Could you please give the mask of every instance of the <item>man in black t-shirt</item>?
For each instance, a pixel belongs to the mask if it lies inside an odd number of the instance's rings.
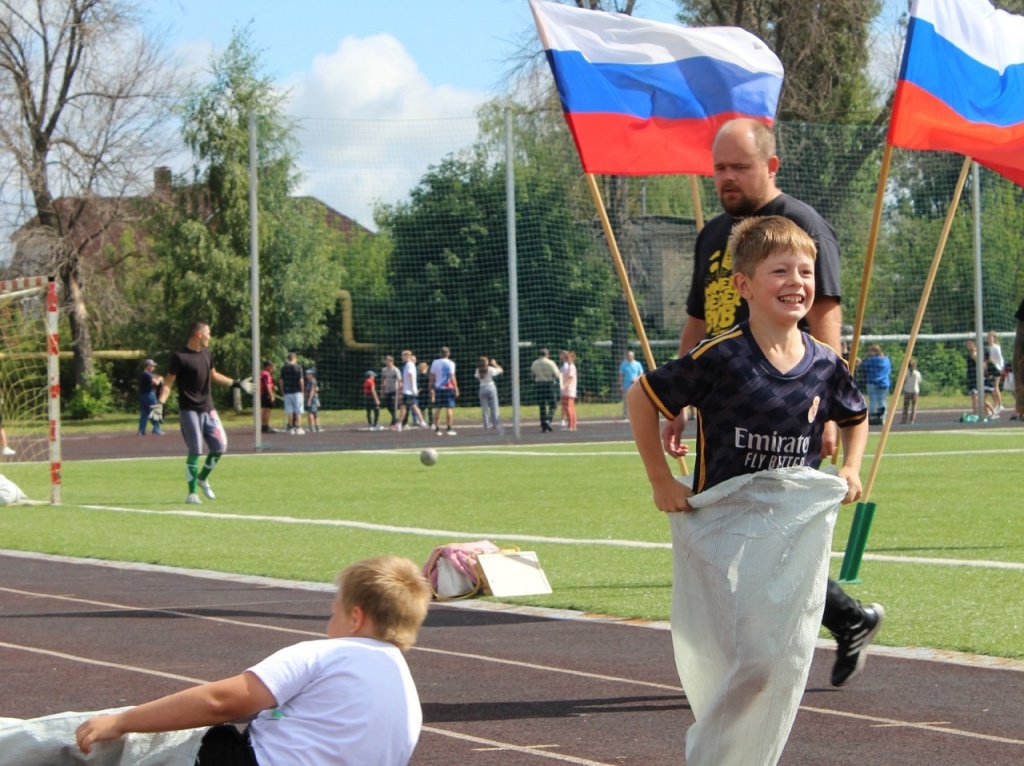
[[[297,355],[293,352],[289,352],[286,358],[286,364],[281,368],[280,379],[287,422],[288,433],[294,435],[304,435],[305,431],[301,427],[301,417],[304,407],[304,382],[303,371],[297,360]]]
[[[206,322],[196,321],[190,326],[188,342],[185,347],[173,354],[154,411],[153,421],[160,423],[163,418],[163,406],[170,395],[172,387],[177,389],[179,411],[180,429],[188,449],[187,464],[188,495],[185,503],[198,504],[202,502],[197,493],[197,487],[211,500],[215,495],[208,481],[208,476],[227,449],[227,437],[210,395],[212,383],[234,387],[244,387],[242,382],[223,375],[214,368],[209,349],[210,327]],[[203,440],[210,449],[203,467],[200,471],[197,463],[203,450]]]
[[[727,247],[733,224],[746,217],[778,215],[790,219],[810,235],[816,246],[815,273],[815,299],[800,327],[840,354],[842,317],[840,301],[841,289],[839,249],[835,231],[812,207],[782,192],[775,183],[780,163],[771,129],[753,119],[737,119],[722,125],[712,146],[714,184],[724,212],[711,219],[699,233],[695,247],[693,278],[687,302],[687,319],[681,333],[679,355],[683,356],[706,338],[721,334],[748,317],[747,306],[736,291],[732,278],[732,256]],[[823,623],[837,639],[837,657],[830,680],[834,686],[843,686],[862,669],[865,659],[864,652],[884,620],[884,611],[878,603],[862,607],[829,578]],[[662,434],[665,451],[676,458],[684,455],[680,445],[685,419],[678,416],[667,424]],[[834,423],[828,423],[822,436],[821,455],[830,457],[837,448],[837,432]]]

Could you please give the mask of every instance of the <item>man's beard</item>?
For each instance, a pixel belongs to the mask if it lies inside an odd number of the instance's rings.
[[[721,194],[720,197],[720,202],[724,210],[732,216],[736,218],[742,218],[750,216],[754,213],[761,207],[748,197],[741,195],[738,200],[731,203],[727,203]]]

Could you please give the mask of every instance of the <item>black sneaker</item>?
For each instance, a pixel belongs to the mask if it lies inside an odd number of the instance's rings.
[[[831,685],[835,687],[843,687],[862,670],[866,661],[866,650],[886,618],[884,609],[880,604],[874,603],[863,608],[864,616],[860,622],[841,635],[836,635],[837,647],[837,657],[831,673]]]

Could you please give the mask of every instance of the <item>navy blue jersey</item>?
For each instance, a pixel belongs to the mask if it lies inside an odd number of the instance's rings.
[[[841,428],[863,422],[867,408],[863,397],[856,387],[845,361],[828,346],[816,341],[808,333],[802,333],[805,350],[803,359],[785,375],[774,368],[764,355],[744,322],[723,334],[702,342],[693,351],[642,376],[640,381],[651,400],[664,415],[673,420],[686,405],[698,408],[694,490],[703,491],[733,476],[795,465],[817,466],[820,461],[821,438],[825,422],[835,420]]]

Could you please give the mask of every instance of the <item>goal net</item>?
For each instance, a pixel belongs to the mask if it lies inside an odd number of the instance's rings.
[[[55,283],[43,276],[0,281],[0,413],[2,417],[0,440],[0,473],[19,487],[31,501],[48,500],[55,503],[60,501],[60,432],[59,407],[60,395],[57,334],[58,303]],[[0,498],[4,485],[0,482]]]

